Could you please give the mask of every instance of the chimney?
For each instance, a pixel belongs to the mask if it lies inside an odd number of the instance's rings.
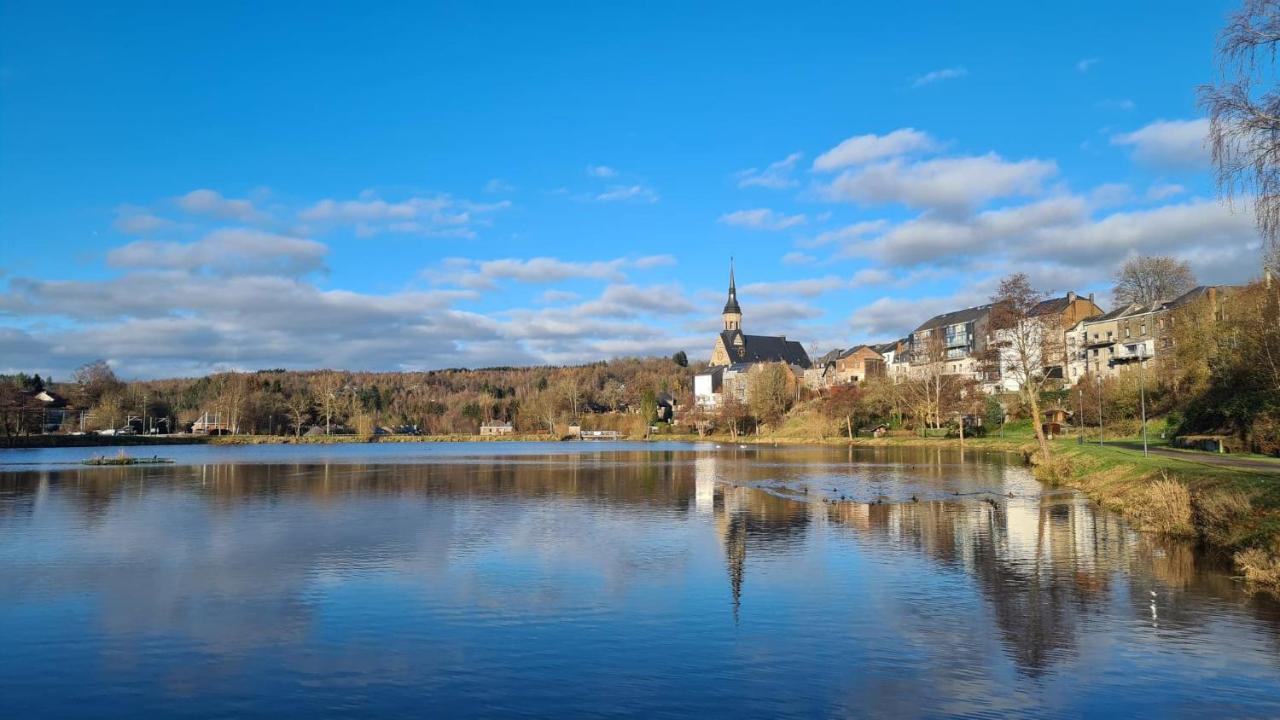
[[[1068,304],[1076,302],[1077,297],[1076,292],[1072,291],[1068,291],[1066,296]]]
[[[1088,296],[1088,301],[1089,299],[1090,303],[1094,303],[1094,293],[1090,292]]]

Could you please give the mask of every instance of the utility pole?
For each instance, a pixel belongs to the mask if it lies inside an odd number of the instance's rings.
[[[149,430],[147,422],[147,396],[144,392],[142,404],[142,427],[144,435],[149,435]]]

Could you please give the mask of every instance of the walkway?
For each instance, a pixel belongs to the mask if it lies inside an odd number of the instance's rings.
[[[1252,457],[1244,457],[1228,454],[1219,454],[1192,450],[1176,449],[1161,445],[1151,445],[1148,452],[1152,455],[1177,459],[1208,465],[1280,475],[1280,459],[1274,460]],[[1139,452],[1143,451],[1140,441],[1118,441],[1105,444]]]

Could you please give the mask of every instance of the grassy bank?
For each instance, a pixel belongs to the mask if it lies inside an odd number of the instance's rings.
[[[1108,433],[1105,444],[1099,446],[1096,433],[1086,432],[1083,445],[1074,435],[1052,441],[1053,462],[1036,464],[1035,473],[1044,482],[1078,489],[1105,508],[1125,516],[1140,530],[1197,539],[1212,551],[1229,555],[1242,575],[1255,587],[1280,594],[1280,463],[1266,456],[1225,456],[1254,463],[1252,467],[1219,466],[1224,457],[1195,451],[1171,451],[1153,434],[1151,447],[1160,453],[1144,456],[1135,427],[1119,437]],[[1028,422],[1012,423],[994,436],[961,439],[895,434],[883,438],[824,436],[802,421],[785,423],[776,434],[735,438],[716,436],[702,439],[720,443],[816,444],[929,448],[943,447],[1018,454],[1035,463],[1039,449]]]
[[[1260,470],[1213,466],[1198,457],[1143,456],[1140,450],[1110,446],[1082,445],[1056,441],[1054,461],[1036,467],[1037,476],[1046,482],[1062,484],[1081,490],[1104,507],[1123,514],[1143,530],[1199,539],[1212,549],[1232,555],[1237,569],[1250,581],[1274,591],[1280,591],[1280,474]]]

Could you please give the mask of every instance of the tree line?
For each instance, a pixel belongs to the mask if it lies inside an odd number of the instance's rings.
[[[307,432],[372,434],[383,430],[429,434],[476,433],[483,422],[510,423],[520,432],[553,433],[559,425],[602,413],[634,414],[646,421],[655,419],[656,398],[670,396],[674,402],[687,401],[694,371],[683,352],[671,358],[627,358],[579,366],[435,370],[422,372],[352,372],[336,370],[305,371],[269,369],[252,372],[222,372],[196,378],[124,381],[101,359],[79,368],[67,383],[41,382],[66,398],[70,405],[63,431],[94,431],[121,427],[132,418],[169,418],[177,431],[206,416],[242,434],[298,435]],[[20,424],[22,407],[32,408],[30,378],[16,375],[0,380],[0,422],[6,435],[32,431]]]

